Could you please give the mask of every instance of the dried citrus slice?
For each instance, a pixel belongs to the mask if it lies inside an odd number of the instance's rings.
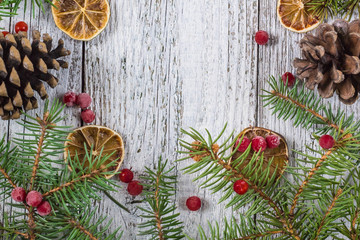
[[[52,12],[54,20],[59,29],[60,29],[74,39],[79,40],[87,41],[92,39],[98,35],[106,26],[109,20],[110,14],[110,9],[109,4],[107,0],[54,0],[53,3]]]
[[[263,169],[267,169],[270,161],[273,158],[270,168],[270,175],[268,176],[273,176],[276,169],[277,173],[277,176],[280,177],[284,171],[286,166],[288,162],[288,147],[286,142],[283,136],[268,129],[257,127],[252,127],[244,129],[239,135],[239,138],[246,135],[250,140],[257,136],[261,136],[265,138],[269,135],[275,135],[279,136],[280,140],[280,145],[276,148],[272,149],[268,148],[264,151],[264,158]],[[254,152],[251,148],[251,152],[240,167],[240,169],[248,165],[254,153]],[[236,159],[241,156],[242,152],[236,151],[232,158]],[[233,146],[233,151],[236,146],[237,145]]]
[[[318,26],[321,22],[318,16],[315,16],[311,8],[307,3],[312,0],[278,0],[277,12],[279,20],[284,27],[292,31],[301,33],[302,32],[306,32],[312,30]]]
[[[112,154],[105,164],[109,163],[113,161],[117,160],[118,164],[117,163],[116,169],[113,169],[115,174],[119,169],[124,159],[124,146],[123,141],[120,135],[114,131],[108,128],[101,126],[97,126],[91,125],[89,126],[85,126],[77,129],[68,135],[64,155],[65,161],[69,158],[67,157],[73,158],[77,155],[80,161],[82,161],[86,155],[86,151],[92,151],[94,158],[101,155],[108,155]],[[114,174],[106,176],[106,178],[111,178]],[[85,167],[89,164],[84,163]]]

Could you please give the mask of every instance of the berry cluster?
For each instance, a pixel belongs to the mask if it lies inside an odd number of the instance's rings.
[[[123,169],[119,175],[119,178],[121,182],[128,183],[127,190],[130,195],[135,196],[139,195],[141,194],[143,190],[143,186],[141,185],[139,181],[133,181],[134,176],[133,172],[129,169]]]
[[[280,137],[276,135],[269,135],[265,137],[259,136],[254,137],[251,141],[247,136],[241,137],[237,140],[236,145],[237,146],[239,146],[237,150],[240,152],[245,152],[251,143],[251,147],[253,151],[258,152],[260,151],[263,152],[268,148],[273,149],[279,147],[280,143]]]
[[[95,114],[92,110],[87,108],[91,105],[92,100],[89,94],[85,93],[81,93],[77,95],[76,93],[69,91],[63,97],[63,103],[67,105],[68,107],[79,106],[82,110],[81,115],[81,119],[86,123],[90,123],[94,121],[95,119]]]
[[[28,206],[37,208],[37,213],[42,216],[46,216],[50,214],[52,209],[51,204],[50,206],[49,202],[43,200],[42,194],[36,191],[31,191],[28,193],[26,193],[25,189],[21,187],[18,187],[14,188],[11,194],[12,199],[17,202],[22,202],[26,201],[26,203]]]

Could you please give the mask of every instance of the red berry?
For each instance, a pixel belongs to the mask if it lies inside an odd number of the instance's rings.
[[[4,37],[8,34],[10,33],[7,31],[2,31],[2,33]]]
[[[67,105],[65,106],[71,107],[75,105],[77,101],[77,96],[74,92],[68,91],[70,92],[65,93],[63,97],[63,103]]]
[[[259,30],[261,31],[256,32],[255,36],[255,40],[257,44],[262,45],[268,44],[267,43],[269,39],[269,34],[265,31]]]
[[[78,95],[77,99],[77,103],[80,107],[81,109],[85,109],[90,106],[90,105],[92,101],[92,100],[89,94],[85,93],[82,93]]]
[[[17,23],[16,22],[15,28],[15,32],[18,33],[21,31],[26,32],[28,31],[28,26],[25,22],[21,21]]]
[[[81,116],[82,120],[86,123],[90,123],[94,121],[95,119],[95,114],[92,110],[88,109],[85,110],[81,112]]]
[[[42,202],[42,194],[36,191],[31,191],[27,194],[26,198],[26,202],[29,206],[36,207]]]
[[[143,186],[139,184],[139,181],[131,181],[128,185],[127,190],[130,195],[135,196],[136,196],[142,193],[143,189]]]
[[[248,190],[248,186],[249,187],[247,182],[243,180],[238,180],[234,183],[233,188],[233,190],[237,193],[241,195],[245,194]]]
[[[319,142],[320,146],[324,149],[330,149],[334,147],[335,142],[334,138],[330,135],[323,135],[319,140]]]
[[[271,149],[276,148],[280,145],[280,137],[276,135],[270,135],[266,137],[266,139],[267,147]]]
[[[37,213],[42,216],[46,216],[50,214],[52,209],[50,204],[48,203],[50,202],[44,201],[37,207]]]
[[[123,169],[119,175],[120,181],[121,181],[125,183],[130,183],[133,179],[134,175],[132,171],[129,169]]]
[[[256,152],[262,151],[260,152],[262,152],[266,150],[267,146],[266,140],[262,137],[260,136],[258,136],[252,139],[252,149]]]
[[[21,202],[25,201],[26,195],[26,191],[21,187],[18,187],[14,188],[11,194],[12,199],[17,202]]]
[[[239,152],[245,152],[247,149],[251,142],[249,139],[249,137],[248,139],[245,135],[245,137],[243,137],[242,141],[238,149]],[[237,146],[238,146],[241,139],[241,137],[237,140],[236,145]]]
[[[294,85],[296,81],[296,80],[293,74],[289,72],[287,72],[282,75],[282,80],[285,86],[286,82],[287,82],[287,86],[290,87],[294,86]]]
[[[196,211],[200,209],[202,204],[200,198],[196,196],[191,196],[193,197],[189,197],[186,201],[186,206],[187,206],[189,210],[194,211]]]

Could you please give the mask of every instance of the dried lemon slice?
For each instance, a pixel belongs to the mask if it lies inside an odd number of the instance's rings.
[[[284,27],[292,31],[300,33],[305,32],[312,30],[318,26],[321,22],[318,16],[315,16],[310,6],[306,4],[312,0],[278,0],[277,12],[279,20]]]
[[[87,41],[92,39],[98,35],[106,26],[109,20],[110,14],[110,9],[109,4],[107,0],[54,0],[53,3],[52,12],[54,20],[59,29],[60,29],[74,39],[79,40]]]
[[[116,169],[107,169],[109,170],[113,170],[115,174],[119,170],[124,158],[124,146],[123,141],[120,135],[114,131],[108,128],[101,126],[97,126],[91,125],[89,126],[85,126],[77,129],[68,135],[67,140],[70,140],[65,143],[66,148],[64,154],[65,161],[69,158],[67,157],[73,158],[77,155],[80,161],[82,161],[86,155],[86,150],[89,151],[92,149],[92,154],[94,158],[101,155],[108,155],[112,154],[111,157],[104,163],[106,164],[117,160],[118,164],[117,163]],[[107,175],[106,178],[111,178],[114,174],[110,175]],[[89,164],[84,163],[85,167]]]
[[[277,135],[280,139],[280,145],[276,148],[272,149],[268,148],[264,151],[264,162],[262,166],[264,170],[268,168],[269,161],[273,158],[270,168],[270,175],[268,176],[273,176],[275,170],[277,171],[276,176],[280,177],[284,171],[286,166],[288,162],[288,147],[286,142],[283,136],[268,129],[257,127],[252,127],[244,129],[239,135],[239,138],[246,135],[250,140],[257,136],[261,136],[265,138],[269,135]],[[254,153],[254,152],[251,148],[251,151],[247,158],[244,161],[240,167],[240,169],[248,165]],[[242,155],[242,152],[237,151],[231,158],[236,159]],[[236,147],[236,143],[233,147],[233,151]]]

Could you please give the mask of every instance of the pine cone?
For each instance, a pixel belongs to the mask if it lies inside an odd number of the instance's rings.
[[[350,23],[343,20],[336,20],[332,25],[324,23],[319,26],[315,34],[306,34],[304,38],[300,41],[300,46],[302,50],[303,59],[296,58],[293,63],[297,70],[298,78],[306,80],[306,87],[313,90],[317,84],[318,91],[321,97],[326,98],[332,97],[335,91],[337,92],[341,101],[346,104],[352,104],[357,100],[360,89],[360,24],[360,20],[356,20]]]
[[[62,60],[56,60],[60,57],[69,55],[71,52],[65,49],[63,40],[59,40],[58,47],[52,50],[52,38],[47,34],[43,34],[43,41],[40,40],[40,31],[33,31],[33,41],[31,45],[26,32],[20,32],[17,34],[7,34],[4,38],[3,34],[0,34],[0,115],[3,120],[16,119],[20,117],[21,110],[30,110],[38,107],[37,99],[34,96],[34,89],[40,96],[42,100],[48,97],[44,84],[45,81],[50,87],[54,88],[58,83],[58,79],[48,72],[49,69],[59,70],[60,68],[68,68],[68,63]]]

